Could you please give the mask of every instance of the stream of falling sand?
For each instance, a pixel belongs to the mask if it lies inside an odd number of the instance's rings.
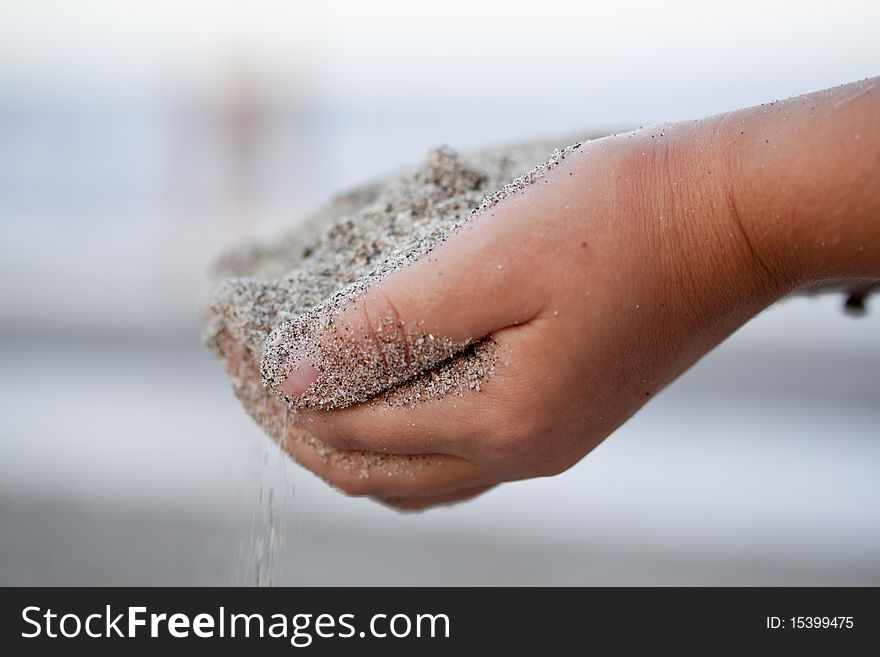
[[[286,519],[288,508],[288,498],[293,498],[293,489],[287,476],[286,461],[287,409],[285,408],[281,420],[281,442],[263,441],[261,465],[259,477],[260,484],[256,507],[252,512],[249,535],[246,544],[240,545],[237,585],[263,587],[277,584],[280,573],[280,556],[285,548]],[[280,490],[276,491],[277,477],[272,477],[273,461],[278,463],[277,472],[281,478]]]

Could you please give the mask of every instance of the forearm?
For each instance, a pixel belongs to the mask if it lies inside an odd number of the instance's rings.
[[[735,215],[762,265],[787,286],[798,287],[829,279],[880,279],[880,79],[874,79],[743,110],[707,120],[715,123],[715,152],[729,188],[728,210]]]
[[[594,215],[596,189],[605,190],[615,223],[605,229],[619,240],[607,246],[611,250],[628,248],[633,233],[649,247],[634,271],[615,269],[616,275],[640,279],[663,304],[663,311],[653,322],[674,318],[688,358],[696,358],[767,306],[794,290],[829,280],[880,279],[880,80],[873,80],[709,118],[654,127],[592,143],[576,180],[588,181],[583,217],[596,230]],[[615,227],[626,216],[628,231]]]

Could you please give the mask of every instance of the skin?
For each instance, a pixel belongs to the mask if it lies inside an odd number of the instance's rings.
[[[498,343],[499,365],[481,391],[449,396],[412,407],[391,407],[378,400],[339,410],[302,412],[300,426],[332,449],[428,456],[436,463],[401,476],[360,478],[319,455],[313,441],[295,441],[288,448],[298,461],[347,493],[370,495],[400,508],[415,509],[465,500],[501,482],[560,473],[576,463],[667,385],[759,311],[798,288],[830,280],[880,280],[880,77],[828,90],[695,121],[657,126],[588,143],[538,182],[479,217],[422,260],[388,277],[344,312],[336,330],[324,341],[362,339],[364,316],[378,322],[392,313],[401,323],[456,340],[492,335]],[[296,398],[321,374],[307,362],[301,362],[281,390]]]

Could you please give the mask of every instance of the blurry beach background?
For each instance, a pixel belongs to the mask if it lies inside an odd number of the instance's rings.
[[[199,343],[200,306],[207,292],[206,267],[225,244],[289,228],[332,194],[418,162],[429,148],[443,144],[464,149],[518,140],[697,117],[877,75],[880,61],[880,4],[873,2],[539,2],[294,2],[194,0],[131,2],[3,0],[0,17],[0,584],[747,584],[880,584],[880,298],[858,319],[843,314],[841,296],[790,299],[763,313],[653,401],[581,463],[562,476],[507,485],[463,506],[409,516],[337,493],[280,455],[235,401],[220,366]]]

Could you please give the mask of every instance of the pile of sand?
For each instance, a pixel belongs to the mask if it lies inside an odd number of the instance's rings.
[[[433,150],[417,170],[340,196],[296,228],[272,243],[243,246],[220,257],[213,274],[219,281],[210,301],[210,318],[204,334],[206,344],[221,357],[244,406],[264,427],[269,415],[278,415],[278,387],[292,369],[292,354],[305,352],[323,375],[301,399],[281,401],[291,408],[339,408],[382,395],[389,404],[406,404],[478,387],[494,369],[494,352],[492,340],[457,343],[429,334],[410,336],[408,357],[352,366],[364,354],[324,353],[318,350],[319,336],[346,303],[392,272],[427,253],[459,227],[542,176],[576,146],[558,150],[565,142],[542,142],[460,155],[447,148]]]

